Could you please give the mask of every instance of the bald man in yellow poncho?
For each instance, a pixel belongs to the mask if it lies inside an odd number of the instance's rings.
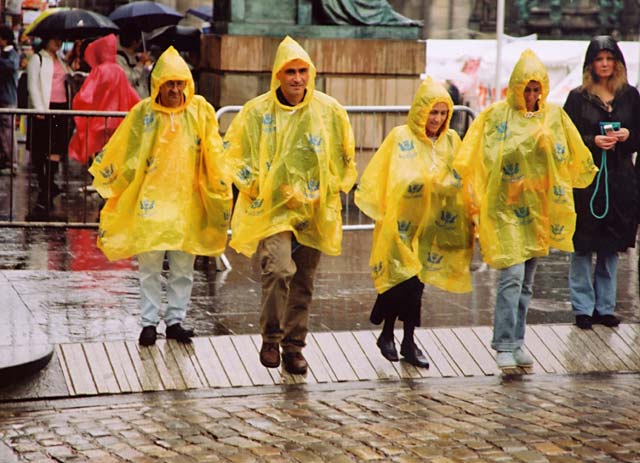
[[[341,206],[340,191],[347,192],[353,187],[356,176],[353,133],[345,110],[336,100],[315,89],[316,69],[306,51],[293,39],[286,37],[277,49],[269,92],[248,101],[233,121],[225,137],[225,158],[230,164],[239,195],[232,219],[232,236],[230,246],[249,257],[257,253],[261,269],[262,293],[260,325],[263,342],[260,352],[261,363],[268,368],[279,367],[281,359],[287,372],[298,374],[307,373],[307,362],[301,352],[305,344],[314,277],[321,253],[337,256],[341,251]]]
[[[500,271],[495,308],[492,347],[497,351],[496,362],[505,371],[531,366],[534,360],[524,349],[526,315],[533,291],[536,258],[548,255],[551,248],[569,252],[573,251],[572,237],[576,219],[572,190],[590,185],[597,170],[579,132],[562,108],[546,101],[549,90],[549,80],[545,66],[531,50],[525,50],[511,73],[506,100],[493,104],[478,116],[466,134],[453,165],[470,191],[477,210],[479,238],[484,261]]]
[[[221,254],[225,247],[232,200],[231,181],[221,167],[223,148],[214,109],[202,96],[195,95],[193,79],[186,63],[171,46],[159,58],[151,75],[151,95],[134,106],[90,168],[96,190],[107,201],[101,212],[98,246],[111,261],[137,255],[140,277],[142,331],[138,342],[146,347],[155,343],[161,300],[161,275],[165,253],[169,262],[169,272],[167,280],[167,306],[164,316],[167,337],[185,343],[189,343],[194,331],[181,326],[185,317],[193,283],[193,266],[196,255],[212,256]]]

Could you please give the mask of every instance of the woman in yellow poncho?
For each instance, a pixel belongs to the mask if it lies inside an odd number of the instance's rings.
[[[449,126],[453,111],[453,103],[446,89],[428,77],[418,89],[409,113],[408,124],[393,128],[368,165],[359,183],[355,198],[356,203],[362,211],[376,221],[370,263],[375,287],[379,293],[370,317],[373,323],[379,324],[384,321],[383,329],[377,343],[383,356],[392,362],[398,360],[393,331],[395,320],[399,317],[404,323],[404,336],[401,346],[401,355],[412,365],[428,368],[428,361],[416,346],[413,337],[415,327],[420,325],[421,300],[425,282],[452,292],[467,292],[471,290],[469,267],[472,255],[473,235],[469,212],[460,180],[450,168],[460,142],[459,136]]]
[[[194,332],[182,328],[193,281],[193,263],[196,255],[220,255],[225,247],[232,196],[231,183],[222,170],[222,144],[213,108],[203,97],[194,94],[194,85],[189,68],[174,48],[170,48],[159,57],[151,76],[152,94],[133,107],[90,168],[95,188],[107,201],[101,212],[98,246],[111,261],[136,255],[138,259],[141,285],[141,323],[143,327],[139,342],[145,346],[155,343],[161,298],[161,274],[165,251],[170,265],[167,294],[168,306],[164,317],[168,337],[187,343]]]
[[[496,359],[498,366],[505,370],[532,365],[533,360],[523,348],[527,310],[531,298],[537,257],[548,255],[550,248],[573,251],[572,237],[576,218],[572,193],[572,188],[583,188],[590,184],[597,170],[591,156],[576,128],[562,108],[546,101],[549,90],[548,76],[545,67],[530,49],[522,53],[511,75],[506,100],[496,103],[483,111],[473,123],[466,135],[453,165],[472,194],[474,204],[479,210],[479,236],[483,258],[490,266],[500,270],[494,317],[492,348],[498,352]]]

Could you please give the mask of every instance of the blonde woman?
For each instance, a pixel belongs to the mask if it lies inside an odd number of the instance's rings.
[[[600,167],[600,173],[587,189],[574,191],[577,219],[576,231],[573,237],[575,251],[572,255],[569,280],[572,307],[577,326],[582,329],[589,329],[596,323],[611,327],[619,325],[619,319],[615,315],[618,253],[634,246],[639,212],[638,173],[638,164],[634,167],[631,155],[640,149],[640,97],[637,90],[628,84],[624,57],[615,40],[609,36],[597,36],[592,39],[587,49],[584,65],[583,84],[569,93],[564,108],[578,129],[584,142],[591,151],[595,164]],[[593,261],[594,252],[596,257],[594,270]]]

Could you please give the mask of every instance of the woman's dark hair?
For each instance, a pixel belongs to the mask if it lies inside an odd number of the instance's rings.
[[[15,49],[15,36],[13,32],[9,27],[4,25],[0,25],[0,38],[7,41],[8,43],[9,44],[14,46]]]

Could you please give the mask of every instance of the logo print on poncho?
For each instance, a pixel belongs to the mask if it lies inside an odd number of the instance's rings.
[[[420,198],[424,195],[422,194],[424,187],[424,183],[413,183],[408,185],[406,192],[403,196],[406,198]]]
[[[140,216],[145,217],[151,216],[155,207],[155,200],[150,200],[142,199],[139,204],[140,210]]]
[[[97,154],[95,158],[95,162],[99,164],[100,163],[101,163],[105,153],[104,149],[103,149],[101,150],[100,150],[98,154]]]
[[[502,167],[503,179],[507,182],[511,183],[524,178],[520,171],[519,163],[507,163]]]
[[[552,201],[557,204],[564,204],[568,202],[565,187],[564,187],[560,185],[553,185],[552,189],[553,193],[553,197]]]
[[[452,169],[452,175],[454,180],[453,185],[454,186],[457,188],[461,188],[462,186],[462,178],[460,174],[454,169]]]
[[[294,225],[294,228],[298,231],[302,231],[309,227],[309,221],[307,220],[303,220]]]
[[[560,241],[564,240],[563,231],[564,233],[564,225],[558,224],[552,224],[551,227],[551,238],[556,241]]]
[[[311,149],[314,153],[319,153],[321,149],[322,140],[322,136],[307,134],[307,139],[310,145]]]
[[[499,141],[503,141],[506,140],[507,136],[508,126],[506,122],[502,122],[497,124],[495,128],[497,133],[497,137]]]
[[[446,210],[442,210],[439,218],[435,222],[437,226],[445,230],[453,230],[458,217],[458,215]]]
[[[228,150],[230,148],[231,144],[231,142],[225,140],[224,142],[223,140],[223,148],[224,150]]]
[[[275,122],[272,114],[268,113],[263,116],[262,120],[263,130],[264,132],[269,133],[273,132],[276,130],[275,126]]]
[[[381,275],[382,272],[384,267],[382,261],[380,261],[375,264],[371,266],[371,270],[374,278],[375,278]]]
[[[309,179],[307,183],[307,188],[305,192],[305,197],[306,197],[310,199],[315,199],[319,197],[319,190],[320,184],[319,180],[313,179]]]
[[[438,271],[442,269],[441,264],[444,257],[443,255],[435,252],[428,252],[425,261],[423,264],[423,269],[427,271]]]
[[[400,239],[405,242],[409,241],[410,237],[409,233],[411,229],[411,221],[405,220],[399,220],[401,221],[397,221],[397,227],[399,235]]]
[[[241,181],[246,182],[248,181],[251,174],[251,172],[248,166],[243,166],[238,172],[238,177]]]
[[[261,209],[264,201],[265,200],[261,198],[257,198],[249,205],[249,209],[247,213],[250,215],[254,215],[254,216],[262,214],[263,211]]]
[[[521,225],[526,225],[531,223],[532,219],[530,215],[530,210],[528,206],[523,206],[513,209],[513,211]]]
[[[408,159],[416,157],[417,155],[415,151],[414,144],[412,140],[405,140],[398,143],[399,150],[400,148],[400,153],[399,158],[404,159]]]
[[[566,149],[564,145],[560,143],[556,143],[554,147],[555,149],[554,151],[555,157],[559,162],[563,162],[566,158]]]
[[[144,115],[143,120],[144,130],[147,131],[151,129],[151,125],[152,125],[154,121],[154,117],[153,113],[148,113]]]

